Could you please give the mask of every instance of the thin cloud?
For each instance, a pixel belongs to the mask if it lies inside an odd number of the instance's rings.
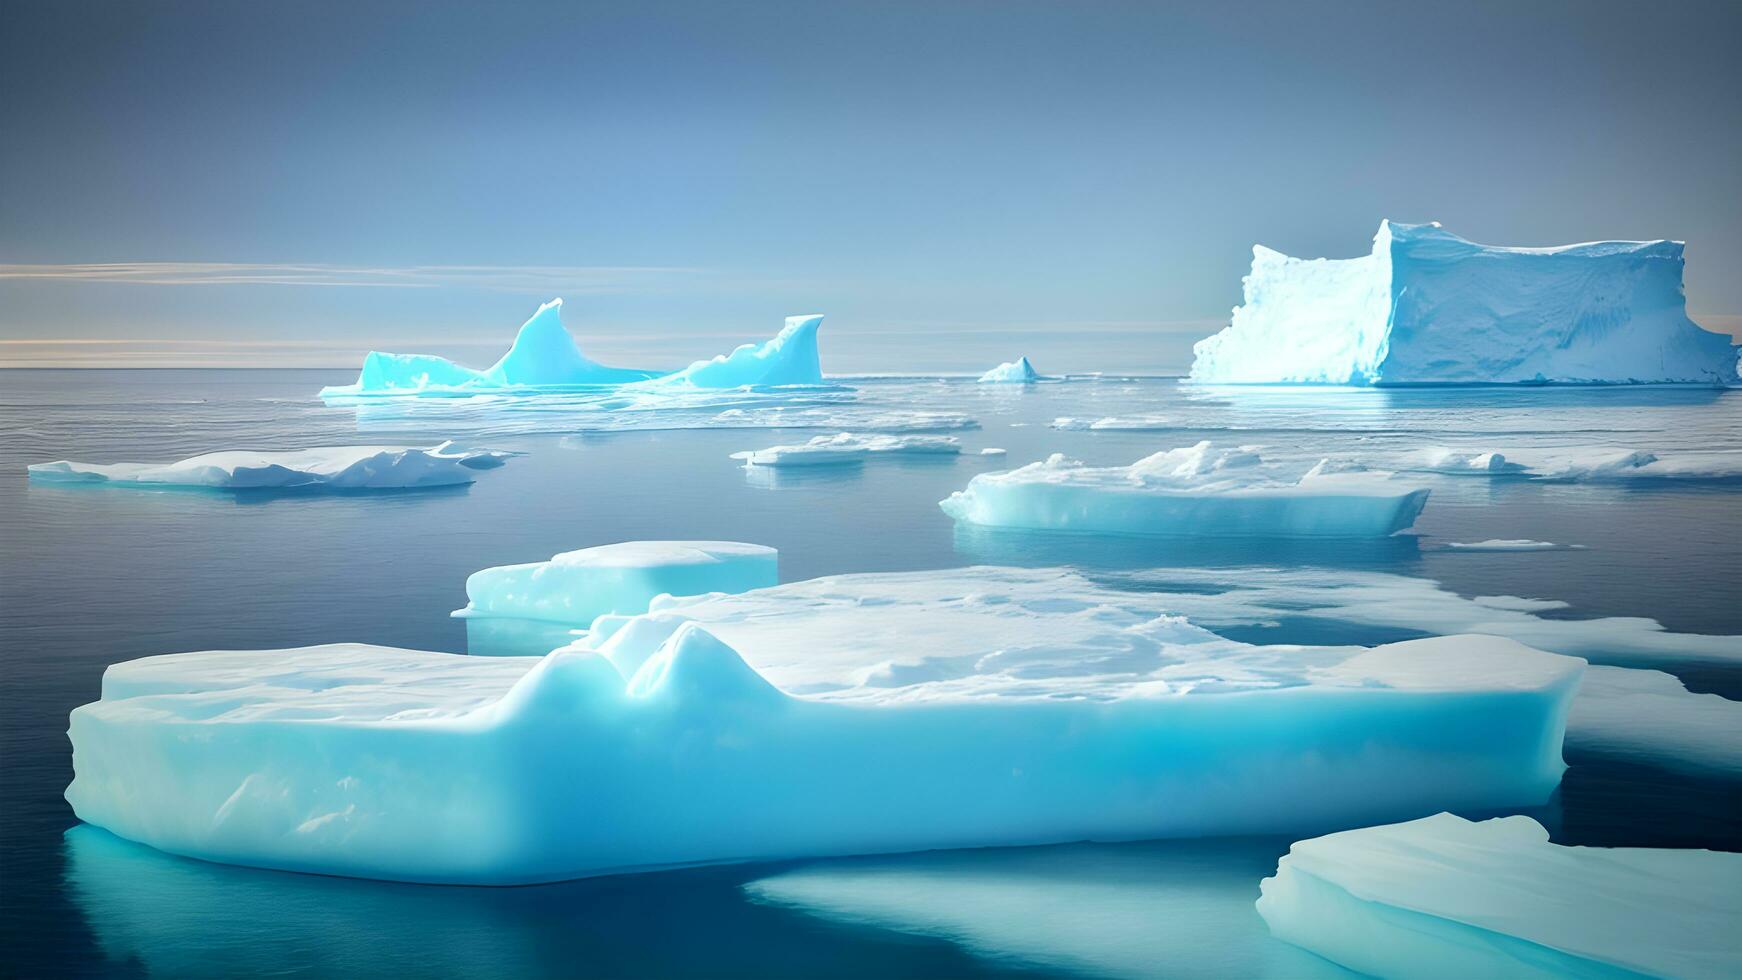
[[[703,270],[672,267],[615,266],[511,266],[443,265],[394,267],[267,263],[139,262],[131,263],[49,264],[0,264],[0,280],[135,284],[163,286],[254,285],[412,289],[467,288],[507,292],[593,294],[628,291],[661,281],[703,274]]]

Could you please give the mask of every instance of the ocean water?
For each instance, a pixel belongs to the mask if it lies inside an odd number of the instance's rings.
[[[715,392],[673,402],[580,392],[546,399],[432,399],[325,406],[313,393],[350,376],[320,371],[0,371],[0,947],[0,973],[21,976],[447,975],[762,976],[1334,976],[1335,966],[1271,939],[1250,904],[1289,841],[1241,839],[983,850],[699,869],[511,889],[410,886],[258,871],[172,858],[77,824],[60,794],[71,777],[66,712],[95,697],[105,665],[146,655],[212,648],[274,648],[347,640],[466,652],[465,625],[449,618],[471,570],[636,538],[730,538],[779,547],[782,578],[976,564],[1072,565],[1101,576],[1157,567],[1368,569],[1431,579],[1460,594],[1564,599],[1563,617],[1646,616],[1682,632],[1742,635],[1742,479],[1573,484],[1425,476],[1434,496],[1413,531],[1382,542],[1298,544],[958,530],[936,505],[975,474],[1062,453],[1103,465],[1202,440],[1262,446],[1265,456],[1304,461],[1335,454],[1392,462],[1427,445],[1515,453],[1628,448],[1731,464],[1742,458],[1742,392],[1683,388],[1318,390],[1190,388],[1171,379],[1095,377],[1018,388],[932,378],[845,379],[838,387],[780,398]],[[23,467],[43,460],[169,460],[213,449],[431,443],[449,438],[528,453],[469,487],[417,492],[313,496],[29,486]],[[1573,755],[1557,800],[1534,814],[1564,843],[1742,849],[1742,784],[1640,760]],[[960,459],[891,459],[806,473],[746,472],[729,453],[862,429],[953,432],[968,450]],[[1263,637],[1274,642],[1388,642],[1397,631],[1283,622]],[[1742,667],[1668,665],[1690,688],[1742,699]],[[1517,553],[1448,551],[1446,543],[1529,537],[1583,549]],[[1053,429],[1054,418],[1141,417],[1141,430]]]

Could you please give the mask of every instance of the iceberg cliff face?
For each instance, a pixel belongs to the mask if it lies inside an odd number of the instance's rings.
[[[1300,383],[1370,385],[1424,383],[1737,383],[1737,350],[1726,337],[1703,330],[1686,317],[1682,288],[1683,246],[1678,242],[1600,242],[1554,248],[1508,248],[1474,244],[1431,224],[1381,223],[1371,255],[1345,260],[1295,258],[1255,245],[1252,269],[1244,281],[1244,305],[1235,309],[1230,326],[1195,345],[1192,380],[1213,383]]]
[[[742,345],[730,353],[672,372],[610,367],[586,358],[561,322],[561,298],[546,303],[522,325],[510,350],[488,369],[476,371],[435,355],[369,352],[355,384],[322,389],[322,397],[487,391],[505,389],[622,385],[654,380],[700,388],[723,388],[823,384],[816,334],[823,318],[820,314],[788,318],[781,333],[763,343]]]

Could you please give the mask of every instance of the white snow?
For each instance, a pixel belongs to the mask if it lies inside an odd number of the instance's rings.
[[[1204,440],[1193,446],[1160,452],[1123,467],[1091,467],[1059,454],[1014,470],[975,476],[965,488],[940,503],[943,510],[958,522],[1003,527],[1144,534],[1321,537],[1381,537],[1409,527],[1426,504],[1428,490],[1389,480],[1390,474],[1357,470],[1329,459],[1302,475],[1267,465],[1253,446],[1219,450]]]
[[[468,605],[452,614],[461,618],[507,617],[587,626],[599,615],[642,613],[661,594],[684,596],[713,592],[736,593],[773,585],[778,582],[778,553],[773,547],[726,541],[630,541],[559,553],[547,561],[490,567],[471,574],[466,581]]]
[[[424,394],[445,395],[505,391],[629,385],[651,381],[702,389],[822,384],[816,335],[822,315],[789,317],[778,336],[759,344],[745,344],[728,353],[672,373],[604,366],[586,358],[561,322],[561,298],[546,303],[521,326],[510,349],[489,369],[475,370],[434,355],[369,352],[355,384],[323,388],[320,397],[342,401],[359,396]]]
[[[1742,892],[1742,854],[1698,850],[1568,847],[1552,844],[1542,826],[1524,815],[1474,822],[1446,813],[1406,823],[1347,831],[1294,844],[1272,878],[1265,879],[1257,907],[1275,935],[1366,975],[1403,978],[1660,976],[1725,979],[1742,973]]]
[[[978,381],[982,383],[1029,383],[1038,380],[1040,376],[1025,355],[1016,361],[1003,363],[987,371],[979,377]]]
[[[232,450],[205,454],[170,463],[117,463],[103,464],[62,461],[30,465],[27,472],[32,482],[55,484],[97,484],[145,488],[190,487],[232,490],[368,490],[421,488],[472,483],[478,470],[494,468],[516,453],[457,448],[449,441],[430,447],[358,446],[312,448],[287,451]]]
[[[72,713],[75,779],[66,793],[80,819],[177,854],[267,867],[419,881],[502,883],[545,880],[688,863],[1094,839],[1307,832],[1446,809],[1538,805],[1558,784],[1564,718],[1584,664],[1490,636],[1436,638],[1375,647],[1256,647],[1219,638],[1170,613],[1174,596],[1117,592],[1063,570],[975,569],[822,579],[735,595],[656,600],[646,616],[602,616],[584,640],[541,659],[464,657],[348,644],[297,650],[179,654],[114,665],[105,675],[102,699]]]
[[[772,446],[764,449],[734,453],[731,458],[743,460],[747,466],[791,467],[847,464],[861,462],[872,456],[923,455],[929,456],[958,455],[961,451],[961,443],[956,437],[916,435],[870,435],[844,432],[831,436],[816,436],[805,444]]]
[[[1244,280],[1244,304],[1234,310],[1230,326],[1196,344],[1191,379],[1211,383],[1275,383],[1368,384],[1539,382],[1588,383],[1655,382],[1730,384],[1738,382],[1738,352],[1725,335],[1705,331],[1687,318],[1682,288],[1683,246],[1680,242],[1600,242],[1549,249],[1507,248],[1474,244],[1431,224],[1402,224],[1382,221],[1371,254],[1350,260],[1298,259],[1255,245],[1251,270]]]

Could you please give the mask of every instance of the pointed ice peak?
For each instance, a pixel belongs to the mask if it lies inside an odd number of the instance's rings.
[[[1036,381],[1040,376],[1026,356],[1021,356],[1017,361],[1004,363],[984,373],[978,380],[984,383],[1024,383]]]
[[[687,622],[679,627],[629,681],[628,692],[631,697],[664,701],[669,704],[700,708],[748,703],[773,704],[785,698],[781,692],[770,684],[733,649],[697,623]]]
[[[557,715],[597,713],[602,706],[620,701],[624,692],[624,678],[608,659],[595,652],[566,647],[550,653],[515,683],[500,700],[479,710],[480,714],[497,722]]]
[[[818,385],[823,383],[817,337],[823,318],[822,313],[787,317],[782,330],[774,337],[762,343],[741,345],[730,353],[694,363],[662,380],[687,384],[700,388],[764,387],[795,385]]]

